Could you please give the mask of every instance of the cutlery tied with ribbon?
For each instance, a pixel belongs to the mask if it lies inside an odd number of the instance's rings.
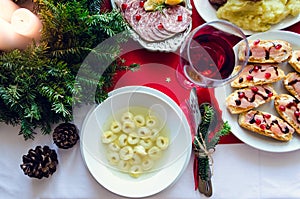
[[[190,96],[190,108],[194,116],[195,134],[193,141],[193,148],[195,156],[194,159],[194,173],[195,189],[197,189],[206,196],[208,197],[212,196],[212,184],[211,179],[212,175],[213,161],[212,155],[215,150],[215,147],[218,143],[222,135],[223,136],[229,134],[231,129],[228,122],[223,122],[219,114],[216,110],[211,102],[202,102],[199,107],[196,89],[192,89]]]

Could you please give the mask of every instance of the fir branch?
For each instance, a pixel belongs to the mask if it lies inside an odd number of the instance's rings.
[[[116,9],[114,9],[110,12],[106,12],[101,15],[96,14],[96,15],[89,16],[86,18],[86,22],[89,27],[98,27],[99,30],[93,33],[97,35],[103,31],[110,37],[111,37],[122,32],[126,33],[125,37],[119,37],[119,39],[127,39],[129,35],[129,31],[126,31],[128,27],[120,12]],[[112,21],[111,18],[117,19],[113,21]],[[93,30],[97,30],[97,29],[93,29]]]
[[[90,79],[90,75],[81,77],[80,81],[85,82],[87,86],[97,87],[93,103],[103,101],[107,96],[106,90],[112,84],[113,76],[118,70],[130,69],[134,67],[126,67],[120,64],[118,54],[121,50],[120,43],[126,41],[127,37],[122,37],[115,41],[115,45],[107,47],[98,47],[98,44],[110,37],[120,33],[126,30],[126,24],[119,12],[115,11],[101,13],[95,10],[91,10],[90,4],[92,0],[62,0],[58,1],[54,0],[36,0],[36,11],[41,18],[43,25],[42,38],[39,46],[34,43],[23,51],[15,50],[0,54],[0,121],[14,125],[20,124],[21,128],[19,133],[26,139],[34,139],[34,128],[41,128],[42,133],[46,134],[51,132],[51,125],[60,121],[70,121],[72,118],[72,105],[84,101],[85,96],[82,88],[76,80],[77,73],[87,55],[94,54],[94,61],[105,60],[105,63],[101,62],[100,66],[93,63],[87,63],[85,74],[95,74],[99,79]],[[95,0],[95,5],[100,5],[100,0]],[[99,71],[99,67],[104,69]]]
[[[37,127],[34,125],[33,125],[25,119],[23,121],[22,119],[20,126],[21,124],[21,128],[19,134],[19,135],[23,135],[23,136],[25,140],[29,139],[33,139],[34,138],[34,134],[37,134],[33,131],[35,130],[33,129]]]
[[[209,151],[214,150],[214,148],[218,143],[220,139],[221,136],[227,135],[230,131],[230,127],[228,123],[228,122],[223,123],[223,124],[222,128],[215,133],[211,139],[208,135],[211,131],[215,131],[217,120],[215,111],[213,107],[208,103],[202,103],[199,108],[202,118],[202,120],[198,128],[198,131],[195,137],[194,142],[194,151],[195,151],[198,164],[197,171],[198,175],[201,179],[203,181],[208,181],[211,176],[210,165],[210,160],[211,156],[209,155]]]
[[[198,127],[197,136],[202,136],[205,142],[207,142],[209,137],[208,135],[210,131],[212,124],[212,122],[215,118],[215,112],[213,108],[210,104],[206,103],[204,103],[199,106],[199,107],[202,119],[202,120],[199,126]],[[203,144],[202,141],[201,144]],[[195,143],[196,145],[198,144],[196,143]]]
[[[213,149],[218,143],[221,137],[227,135],[231,132],[231,128],[228,122],[229,121],[227,121],[223,123],[222,128],[218,131],[217,131],[213,137],[208,143],[207,145],[208,149]]]
[[[207,103],[204,103],[199,106],[202,118],[202,121],[198,128],[198,134],[201,133],[206,145],[207,149],[213,149],[218,143],[221,137],[230,133],[231,128],[228,122],[227,121],[223,123],[221,129],[217,130],[217,131],[210,139],[208,135],[208,134],[215,131],[217,121],[217,117],[214,109],[211,105]],[[193,143],[196,144],[197,146],[197,143]]]
[[[201,180],[206,181],[209,179],[209,159],[206,155],[206,157],[197,158],[198,164],[198,175],[200,176]]]

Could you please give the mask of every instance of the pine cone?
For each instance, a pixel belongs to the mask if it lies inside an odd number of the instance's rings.
[[[56,171],[56,167],[58,163],[57,155],[55,150],[50,149],[47,145],[42,148],[41,146],[37,146],[35,149],[31,149],[29,150],[27,155],[23,155],[22,160],[24,161],[23,162],[20,166],[24,173],[24,174],[30,176],[28,177],[32,177],[40,179],[44,177],[48,177],[47,178],[51,175]]]
[[[78,131],[76,126],[74,124],[68,123],[63,123],[59,125],[54,129],[53,136],[54,143],[60,148],[67,149],[72,147],[76,144],[79,139]]]

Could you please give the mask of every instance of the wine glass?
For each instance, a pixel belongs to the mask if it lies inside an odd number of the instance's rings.
[[[211,21],[199,26],[190,32],[180,49],[180,62],[177,68],[177,77],[184,87],[189,88],[200,86],[201,87],[218,87],[226,84],[238,76],[238,75],[246,65],[249,57],[249,45],[246,36],[239,27],[229,22],[222,20],[218,20],[216,21]],[[244,48],[244,53],[243,60],[240,60],[238,56],[238,49],[241,44]]]

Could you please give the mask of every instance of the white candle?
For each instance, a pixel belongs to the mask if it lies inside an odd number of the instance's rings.
[[[17,10],[19,7],[19,6],[10,0],[0,0],[0,18],[1,18],[9,22],[11,21],[11,19],[13,12]]]
[[[29,10],[24,8],[18,8],[13,14],[11,19],[11,23],[14,28],[15,32],[35,40],[38,41],[39,41],[40,37],[41,37],[42,23],[40,19],[33,13]]]
[[[25,49],[32,41],[30,38],[23,36],[15,32],[13,26],[5,20],[4,19],[0,18],[0,50],[5,51],[9,51],[15,49]]]

